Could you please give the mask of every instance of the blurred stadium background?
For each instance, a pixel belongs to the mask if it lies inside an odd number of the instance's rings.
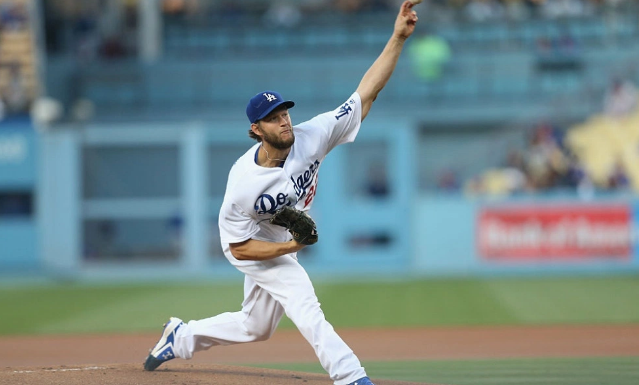
[[[313,215],[317,220],[322,242],[303,251],[302,262],[315,280],[326,314],[336,327],[414,327],[453,325],[625,324],[639,322],[637,303],[639,259],[639,2],[630,0],[427,0],[416,8],[421,20],[389,83],[376,102],[356,142],[336,149],[324,162]],[[199,318],[240,307],[242,277],[221,255],[216,221],[229,167],[251,144],[244,110],[249,97],[264,89],[275,89],[297,103],[291,114],[296,123],[333,108],[349,96],[390,35],[399,0],[0,0],[0,280],[1,334],[71,333],[156,331],[159,321],[170,315]],[[635,383],[636,358],[569,362],[561,376],[538,384]],[[438,379],[432,363],[420,361],[386,374],[387,378],[477,384],[475,363],[452,363]],[[531,363],[511,360],[501,372],[489,368],[486,384],[503,374],[502,383],[521,383]],[[549,374],[547,361],[541,360],[533,372]],[[510,370],[513,361],[524,369]],[[72,281],[81,285],[56,285]]]
[[[217,215],[230,165],[250,144],[244,115],[245,101],[261,89],[276,89],[297,102],[292,118],[297,123],[334,107],[349,96],[390,35],[398,0],[223,1],[219,0],[0,0],[0,88],[2,99],[0,138],[0,270],[3,280],[24,276],[68,279],[223,278],[236,274],[221,254],[217,233]],[[304,252],[304,263],[313,274],[331,276],[359,274],[400,277],[571,272],[582,273],[637,272],[639,265],[639,117],[637,89],[639,78],[639,6],[636,1],[612,0],[500,1],[430,0],[417,7],[421,20],[390,82],[377,101],[356,143],[338,149],[324,163],[318,199],[314,209],[323,241]]]

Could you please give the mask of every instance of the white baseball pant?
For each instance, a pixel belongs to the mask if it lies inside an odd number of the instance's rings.
[[[267,340],[274,332],[284,312],[293,322],[307,341],[311,344],[321,364],[336,385],[345,385],[365,376],[365,371],[360,362],[353,352],[334,330],[331,324],[325,319],[308,274],[296,259],[296,254],[289,254],[265,261],[238,261],[225,249],[226,255],[230,262],[245,274],[244,297],[241,311],[223,313],[213,317],[200,320],[191,320],[177,331],[174,343],[174,352],[178,358],[190,359],[196,351],[205,350],[218,345],[227,345]]]

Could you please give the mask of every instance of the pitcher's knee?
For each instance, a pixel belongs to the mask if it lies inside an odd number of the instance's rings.
[[[254,342],[265,341],[269,339],[272,334],[269,330],[269,332],[261,333],[252,333],[250,332],[248,333],[249,339],[247,342]]]
[[[268,340],[272,335],[274,331],[269,325],[257,325],[244,325],[247,327],[246,332],[247,336],[249,337],[251,342],[255,342]]]
[[[312,324],[325,320],[324,314],[316,297],[312,296],[313,297],[300,298],[294,302],[292,301],[286,309],[286,314],[298,327],[305,324]]]

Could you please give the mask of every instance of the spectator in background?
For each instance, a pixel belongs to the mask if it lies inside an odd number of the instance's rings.
[[[565,171],[557,181],[556,186],[560,188],[567,188],[574,189],[578,191],[586,189],[593,188],[592,184],[582,164],[572,151],[565,151],[566,166]]]
[[[219,19],[227,21],[236,21],[249,13],[249,11],[238,2],[228,0],[230,1],[225,1],[220,4],[217,12],[219,15]]]
[[[623,23],[621,22],[624,10],[623,7],[624,3],[628,3],[628,0],[600,0],[603,9],[600,11],[604,18],[605,18],[607,39],[609,43],[617,43],[617,34],[619,33]]]
[[[448,0],[424,0],[422,7],[423,7],[425,16],[431,21],[435,22],[441,25],[454,23],[456,18],[456,11],[454,7],[448,4]]]
[[[460,185],[457,174],[454,170],[448,168],[441,170],[438,176],[437,185],[438,190],[445,192],[456,192],[460,190]]]
[[[415,75],[425,81],[433,81],[439,79],[442,75],[443,70],[446,64],[450,61],[451,55],[451,50],[446,40],[426,30],[414,38],[409,47],[409,55]]]
[[[116,59],[125,57],[127,54],[127,50],[123,43],[123,38],[119,35],[114,35],[105,38],[102,42],[99,52],[101,56],[105,59]]]
[[[288,0],[284,1],[280,0],[271,3],[269,7],[266,11],[263,17],[266,26],[276,28],[293,28],[300,24],[302,20],[302,14],[297,1]]]
[[[568,29],[563,29],[559,38],[550,38],[543,36],[537,39],[536,45],[538,60],[538,67],[540,70],[553,71],[567,71],[580,70],[583,65],[579,44],[573,37]]]
[[[20,63],[14,62],[9,65],[10,80],[4,96],[4,99],[6,103],[6,111],[8,115],[17,115],[26,114],[29,106],[29,99],[27,93],[27,86],[25,77],[24,77]]]
[[[564,17],[581,17],[592,13],[593,9],[590,3],[582,0],[554,0],[550,1],[545,1],[541,2],[541,10],[544,17],[554,19]]]
[[[73,22],[72,33],[73,34],[74,46],[79,64],[89,63],[94,60],[97,54],[100,39],[97,30],[97,13],[93,10],[88,8],[84,8]]]
[[[97,29],[102,41],[99,48],[99,53],[103,58],[112,59],[121,58],[127,54],[127,47],[124,45],[127,38],[127,32],[131,32],[126,30],[125,16],[126,14],[122,4],[115,2],[106,2],[101,4],[99,11],[99,16],[97,19]]]
[[[465,12],[469,20],[476,22],[484,22],[503,18],[504,14],[505,14],[504,9],[501,3],[495,0],[475,0],[468,2],[465,8]]]
[[[503,166],[487,170],[481,175],[471,179],[465,184],[465,191],[472,195],[484,194],[493,195],[509,195],[524,192],[533,192],[547,191],[555,188],[568,187],[580,189],[586,191],[590,181],[576,158],[564,149],[561,136],[553,126],[547,123],[541,123],[534,127],[528,146],[520,150],[511,150]]]
[[[530,18],[530,13],[529,8],[526,6],[524,1],[518,0],[503,0],[504,6],[504,13],[508,20],[520,21]]]
[[[21,30],[26,28],[28,18],[26,10],[24,4],[20,3],[16,3],[12,1],[8,1],[0,4],[0,30],[6,30],[4,31],[12,30],[16,31]]]
[[[630,179],[627,174],[625,167],[621,159],[618,159],[613,168],[608,178],[608,184],[607,188],[613,190],[629,190],[631,186],[630,183]]]
[[[508,177],[511,188],[511,192],[523,192],[531,189],[530,179],[529,178],[526,169],[525,156],[522,150],[513,149],[508,153],[504,167],[505,172]]]
[[[363,7],[364,0],[335,0],[334,6],[340,11],[347,14],[351,13],[355,13],[361,11]]]
[[[531,17],[537,17],[540,11],[541,6],[541,2],[538,0],[524,0],[522,1]]]
[[[161,7],[162,12],[165,16],[170,15],[179,17],[183,16],[186,12],[186,0],[162,0]]]
[[[531,183],[531,187],[535,190],[544,190],[556,186],[560,178],[567,170],[567,164],[565,155],[555,134],[554,129],[550,124],[541,123],[534,129],[529,146],[525,154],[526,171]]]
[[[375,13],[376,12],[384,12],[391,11],[395,8],[396,4],[392,4],[392,6],[388,0],[365,0],[363,7],[362,7],[364,11]]]
[[[331,9],[331,5],[334,0],[298,0],[295,2],[299,3],[299,6],[303,14],[316,14],[325,12]]]
[[[161,4],[161,10],[164,20],[165,24],[169,25],[174,26],[186,27],[186,15],[187,13],[185,0],[163,0]]]
[[[627,116],[636,110],[639,102],[639,98],[637,88],[631,81],[614,78],[604,98],[604,113],[611,117],[616,118]]]
[[[333,6],[340,11],[347,14],[368,12],[372,13],[389,11],[395,8],[395,5],[399,6],[402,1],[392,2],[392,3],[388,0],[333,0]]]

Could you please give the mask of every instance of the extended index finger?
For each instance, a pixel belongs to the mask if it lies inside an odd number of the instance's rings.
[[[415,4],[408,0],[406,0],[402,5],[402,13],[408,13],[411,11]]]

